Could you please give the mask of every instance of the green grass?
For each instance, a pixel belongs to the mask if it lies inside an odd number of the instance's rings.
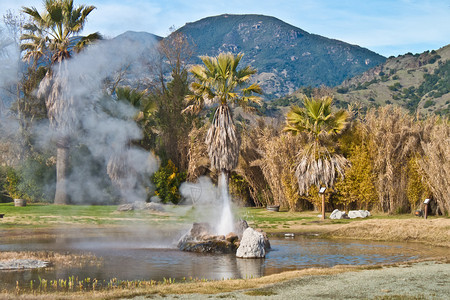
[[[200,209],[183,206],[166,205],[166,212],[160,213],[145,210],[137,211],[118,212],[116,205],[103,206],[95,205],[59,205],[31,203],[24,207],[15,207],[13,203],[0,203],[0,214],[5,214],[4,218],[0,220],[0,228],[38,228],[65,225],[80,225],[84,226],[95,225],[136,225],[165,226],[189,224],[200,220],[196,217]],[[294,212],[284,211],[276,212],[268,211],[264,208],[251,208],[245,207],[237,210],[237,217],[246,220],[251,226],[263,229],[269,232],[286,231],[295,225],[320,225],[345,224],[362,221],[363,219],[326,220],[322,221],[317,217],[318,213],[309,211],[305,212]],[[369,217],[373,219],[403,219],[418,218],[410,214],[394,215],[381,214]]]
[[[5,215],[3,219],[0,219],[0,228],[27,228],[25,227],[34,228],[57,226],[62,224],[87,225],[158,225],[163,223],[167,225],[180,223],[191,222],[193,217],[190,214],[181,216],[177,214],[178,208],[174,206],[166,206],[171,211],[164,213],[158,213],[146,210],[136,211],[118,212],[116,205],[105,206],[91,205],[62,205],[40,204],[28,204],[24,207],[15,207],[13,203],[0,203],[0,213]]]

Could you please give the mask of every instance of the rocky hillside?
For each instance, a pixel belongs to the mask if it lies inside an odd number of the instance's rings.
[[[450,44],[440,49],[429,51],[419,54],[408,53],[397,57],[389,57],[386,62],[350,79],[346,80],[340,85],[326,92],[333,93],[337,106],[346,107],[348,103],[360,103],[362,107],[380,106],[388,104],[394,104],[399,105],[407,109],[412,113],[450,115]],[[315,91],[309,87],[304,87],[289,95],[275,100],[265,106],[269,113],[284,107],[288,107],[293,104],[301,104],[304,95],[309,96]]]
[[[335,97],[338,101],[345,102],[359,102],[366,106],[375,105],[381,105],[394,103],[403,106],[413,113],[417,111],[423,114],[429,113],[446,114],[450,114],[450,44],[438,50],[428,51],[421,54],[414,55],[410,53],[396,57],[391,57],[383,64],[371,69],[360,75],[345,81],[335,89]]]
[[[192,23],[188,23],[178,30],[187,36],[195,46],[195,55],[216,55],[221,52],[244,53],[243,64],[249,64],[258,69],[257,79],[262,86],[269,99],[286,95],[293,92],[302,86],[336,86],[346,79],[350,78],[384,62],[385,58],[367,49],[358,46],[312,34],[293,26],[273,17],[258,15],[221,15],[203,19]],[[195,57],[194,63],[200,63],[199,59]]]

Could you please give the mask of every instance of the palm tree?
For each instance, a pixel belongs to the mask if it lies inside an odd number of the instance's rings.
[[[298,181],[299,189],[300,194],[305,194],[312,185],[321,186],[332,187],[338,174],[344,176],[344,169],[348,164],[347,159],[335,152],[335,146],[332,137],[338,135],[344,131],[348,124],[349,116],[348,111],[342,110],[331,112],[332,102],[332,97],[324,97],[317,99],[304,97],[304,109],[294,105],[287,114],[287,124],[283,131],[292,133],[294,135],[301,133],[306,134],[309,141],[308,145],[300,151],[295,173]]]
[[[237,166],[239,154],[239,141],[229,104],[238,105],[244,108],[248,108],[251,102],[259,104],[260,100],[259,96],[254,96],[254,92],[261,95],[262,91],[259,85],[255,83],[249,84],[252,75],[256,73],[256,70],[249,66],[247,66],[238,70],[238,65],[244,54],[234,55],[230,53],[221,53],[217,57],[201,56],[200,58],[205,65],[195,65],[190,70],[194,77],[194,81],[190,87],[193,94],[186,97],[194,103],[187,108],[197,112],[202,108],[204,104],[210,104],[217,103],[219,106],[216,111],[210,128],[207,133],[205,141],[212,168],[215,169],[221,173],[219,184],[221,188],[224,205],[223,211],[218,229],[218,234],[228,233],[232,226],[231,210],[229,209],[228,190],[229,172]]]
[[[82,5],[75,7],[72,0],[44,0],[45,11],[41,13],[34,7],[23,7],[23,12],[30,16],[30,22],[24,26],[25,33],[20,37],[23,42],[21,47],[24,52],[24,59],[33,60],[36,66],[39,60],[48,55],[50,59],[50,67],[45,77],[41,82],[38,95],[45,98],[48,116],[52,127],[56,129],[59,133],[57,144],[57,181],[55,199],[55,204],[67,204],[66,183],[66,175],[69,153],[69,137],[74,125],[75,112],[71,111],[74,100],[67,91],[68,79],[65,60],[70,58],[72,51],[78,52],[88,44],[101,38],[99,34],[95,33],[82,37],[77,36],[83,29],[89,15],[96,7]]]
[[[239,141],[233,121],[229,104],[234,104],[248,109],[251,102],[260,104],[260,97],[252,95],[255,93],[261,94],[262,91],[259,85],[255,83],[249,85],[250,77],[258,71],[249,66],[237,70],[238,65],[244,54],[234,55],[230,53],[221,53],[217,57],[201,56],[200,58],[205,66],[199,65],[193,66],[190,71],[194,77],[194,81],[190,87],[193,94],[186,97],[186,99],[194,103],[187,108],[197,112],[202,108],[204,104],[219,104],[214,116],[211,126],[207,132],[206,141],[208,154],[210,159],[212,168],[222,172],[228,173],[237,166],[239,153]]]

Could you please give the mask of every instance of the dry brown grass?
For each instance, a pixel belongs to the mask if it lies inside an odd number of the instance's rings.
[[[437,219],[407,219],[401,220],[377,219],[355,222],[341,226],[335,230],[328,232],[330,237],[359,239],[363,240],[390,241],[394,241],[398,242],[407,241],[426,243],[429,245],[450,247],[450,219],[446,218],[441,218]]]
[[[47,261],[53,265],[64,266],[78,266],[95,265],[99,265],[102,263],[102,259],[88,253],[84,254],[63,254],[51,251],[40,251],[36,252],[28,251],[22,252],[0,252],[0,261],[4,260],[25,259],[31,259]]]
[[[136,296],[157,294],[161,295],[172,294],[190,294],[194,293],[205,294],[214,294],[230,292],[240,290],[259,288],[272,284],[288,280],[305,276],[332,275],[352,271],[360,271],[367,268],[359,266],[336,266],[332,268],[315,268],[293,271],[252,279],[237,279],[221,281],[180,283],[176,284],[163,284],[151,285],[144,287],[123,289],[117,288],[118,289],[90,292],[77,292],[65,293],[61,292],[51,293],[18,294],[13,292],[4,292],[0,293],[0,299],[45,299],[50,297],[52,299],[113,299],[125,297],[127,298]]]
[[[150,298],[153,294],[162,296],[170,294],[174,295],[181,294],[213,294],[225,293],[240,290],[256,289],[265,287],[292,279],[310,276],[317,276],[334,275],[346,272],[357,272],[365,270],[382,268],[385,266],[397,266],[404,263],[391,264],[372,266],[356,266],[340,265],[329,268],[314,268],[291,271],[286,272],[253,279],[236,279],[221,281],[198,282],[163,284],[163,283],[148,285],[144,287],[130,288],[119,288],[99,291],[81,292],[66,292],[44,293],[25,294],[14,292],[1,291],[0,295],[0,299],[104,299],[128,298],[145,295]],[[411,261],[407,263],[408,265],[419,262],[430,260],[448,263],[448,259],[444,258],[429,258],[431,259]]]

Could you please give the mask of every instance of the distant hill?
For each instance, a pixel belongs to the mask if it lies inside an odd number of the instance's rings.
[[[362,107],[381,106],[388,104],[397,104],[407,109],[412,113],[450,115],[450,44],[437,50],[427,51],[421,54],[415,54],[409,53],[395,57],[389,57],[386,62],[350,79],[346,80],[332,90],[337,106],[346,107],[348,103],[360,103]],[[270,105],[269,109],[287,107],[293,104],[300,104],[303,95],[307,95],[311,92],[311,88],[302,88],[291,94],[275,100]]]
[[[429,113],[450,114],[450,44],[443,48],[414,55],[410,53],[396,57],[391,57],[383,64],[367,71],[360,75],[345,81],[335,91],[335,98],[340,101],[345,102],[359,102],[366,105],[381,105],[393,103],[403,106],[413,113],[417,111],[424,114]]]
[[[249,64],[258,69],[257,79],[261,84],[268,98],[280,97],[293,92],[302,86],[335,86],[350,78],[384,62],[386,58],[367,49],[336,40],[309,33],[273,17],[258,15],[221,15],[202,19],[179,28],[178,32],[185,34],[195,45],[195,54],[214,56],[221,52],[245,53],[241,64]],[[195,57],[193,63],[200,63],[199,59]]]

